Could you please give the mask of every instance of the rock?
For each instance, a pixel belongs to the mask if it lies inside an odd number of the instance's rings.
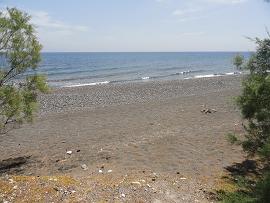
[[[113,170],[108,170],[108,173],[111,173],[112,171]]]
[[[131,184],[137,185],[141,186],[141,183],[137,181],[133,181],[135,182],[131,182]]]
[[[86,164],[82,164],[81,167],[83,170],[88,170],[88,168]]]
[[[206,114],[210,113],[214,113],[218,111],[214,109],[204,108],[201,110],[201,112]]]
[[[100,169],[99,168],[99,173],[103,173],[104,172]]]
[[[72,150],[71,152],[70,150],[66,152],[69,156],[70,155],[72,154]]]
[[[125,198],[127,196],[123,193],[122,192],[121,197]]]
[[[65,165],[61,166],[57,169],[60,171],[67,171],[72,169],[78,167],[78,165]]]

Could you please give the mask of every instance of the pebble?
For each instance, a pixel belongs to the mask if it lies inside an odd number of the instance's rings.
[[[123,85],[121,84],[86,87],[55,89],[62,91],[56,91],[49,94],[43,94],[39,95],[38,99],[40,102],[40,114],[44,115],[48,113],[67,112],[74,109],[79,110],[86,108],[84,107],[101,106],[106,106],[114,104],[125,104],[149,101],[149,99],[160,99],[172,97],[176,97],[178,95],[185,96],[202,94],[202,87],[204,88],[203,92],[210,92],[218,90],[221,91],[224,89],[233,89],[241,83],[238,77],[226,77],[222,78],[216,78],[189,80],[170,81],[162,82],[158,81],[141,84],[135,84],[131,83]],[[155,89],[154,95],[152,89]]]
[[[112,171],[113,170],[108,170],[108,173],[111,173]]]
[[[82,164],[81,167],[83,170],[87,170],[88,168],[86,164]]]
[[[127,196],[123,193],[122,192],[121,197],[125,198]]]
[[[141,183],[137,181],[132,182],[130,183],[133,184],[141,186]]]
[[[72,153],[72,151],[67,151],[66,153],[69,155],[73,154]]]

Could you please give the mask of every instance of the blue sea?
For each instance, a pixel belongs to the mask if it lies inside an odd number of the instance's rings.
[[[61,87],[69,87],[91,85],[99,85],[111,83],[144,82],[156,80],[172,80],[219,76],[224,75],[240,74],[234,68],[232,64],[232,59],[238,53],[232,52],[188,52],[156,53],[42,53],[42,61],[37,72],[47,75],[49,84],[52,86]],[[246,52],[241,54],[248,58],[250,53]]]

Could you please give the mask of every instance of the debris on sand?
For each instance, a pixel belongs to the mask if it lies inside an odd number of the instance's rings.
[[[218,111],[214,109],[204,108],[201,110],[201,113],[209,114],[217,112]]]
[[[133,181],[135,182],[131,182],[131,184],[137,185],[141,186],[141,183],[137,181]]]
[[[82,164],[81,167],[83,170],[88,170],[88,168],[86,164]]]

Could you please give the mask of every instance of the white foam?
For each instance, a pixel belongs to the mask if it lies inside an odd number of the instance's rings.
[[[143,77],[140,79],[145,80],[147,80],[151,78],[149,77]]]
[[[193,71],[189,70],[187,71],[179,72],[183,75],[185,75],[192,72]]]
[[[106,84],[110,83],[110,81],[104,81],[100,82],[90,83],[80,84],[68,85],[62,87],[79,87],[88,86],[92,86]]]
[[[235,75],[237,73],[233,72],[228,72],[230,73],[225,73],[225,75]]]
[[[193,77],[185,77],[187,78],[183,78],[186,80],[193,79]]]
[[[222,76],[223,75],[210,74],[208,75],[198,75],[193,78],[205,78],[218,77]]]
[[[241,72],[227,72],[229,73],[225,73],[225,75],[238,75],[243,73]]]

